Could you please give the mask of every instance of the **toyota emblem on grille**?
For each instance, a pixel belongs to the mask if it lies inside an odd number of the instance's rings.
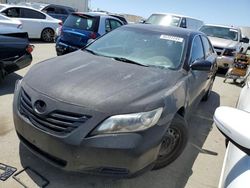
[[[47,107],[45,102],[41,100],[37,100],[34,104],[34,109],[37,114],[44,114],[46,110],[46,106]]]

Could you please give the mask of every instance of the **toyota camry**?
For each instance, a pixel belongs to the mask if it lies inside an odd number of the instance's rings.
[[[216,55],[210,41],[203,33],[180,28],[158,26],[141,24],[142,25],[129,25],[118,28],[96,40],[82,49],[67,55],[54,58],[34,65],[24,77],[24,78],[16,83],[14,102],[14,121],[17,134],[23,144],[36,154],[48,162],[65,170],[126,177],[136,175],[149,169],[159,169],[174,161],[183,151],[188,140],[188,127],[186,120],[194,106],[202,100],[208,99],[214,81],[216,69]]]

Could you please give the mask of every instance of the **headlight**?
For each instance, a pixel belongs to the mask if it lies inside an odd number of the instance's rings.
[[[18,90],[19,90],[22,80],[22,79],[18,80],[17,80],[15,84],[15,91]]]
[[[223,54],[223,55],[228,56],[235,56],[236,54],[236,49],[225,49],[224,53]]]
[[[132,114],[119,115],[111,116],[111,117],[107,119],[95,129],[92,135],[102,134],[115,133],[134,132],[144,130],[149,128],[155,125],[158,121],[159,120],[163,110],[163,108],[159,108],[149,112],[136,113]]]

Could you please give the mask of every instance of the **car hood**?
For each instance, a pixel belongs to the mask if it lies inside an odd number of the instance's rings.
[[[123,109],[125,114],[130,108],[130,111],[136,111],[143,107],[145,111],[145,106],[151,106],[147,108],[155,108],[151,105],[159,105],[156,101],[160,101],[163,94],[167,89],[175,85],[178,79],[182,77],[183,72],[150,67],[145,67],[121,62],[113,60],[114,59],[93,55],[80,50],[73,53],[48,60],[33,66],[23,79],[23,82],[33,89],[50,97],[68,103],[90,108],[94,110],[105,112],[110,110],[114,112]]]
[[[226,48],[236,48],[239,43],[240,42],[221,38],[214,37],[209,37],[210,40],[213,46],[217,47]]]

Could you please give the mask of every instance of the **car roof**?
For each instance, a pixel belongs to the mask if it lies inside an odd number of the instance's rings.
[[[73,10],[75,9],[69,6],[62,5],[54,4],[47,4],[46,8],[47,7],[50,6],[58,7],[68,9],[72,9]],[[45,7],[44,7],[44,8],[45,8]]]
[[[123,27],[132,28],[137,28],[146,30],[154,32],[161,32],[167,34],[174,35],[172,36],[177,35],[183,38],[187,38],[191,36],[200,35],[205,35],[205,34],[199,31],[192,30],[184,28],[168,26],[155,25],[149,24],[131,24],[123,26]]]
[[[94,17],[100,17],[111,18],[119,20],[122,22],[122,20],[120,20],[120,19],[113,16],[101,13],[89,12],[75,12],[71,14],[76,15],[84,15]]]
[[[0,4],[1,5],[5,6],[5,8],[9,8],[13,7],[18,8],[24,8],[31,9],[36,11],[40,11],[41,13],[41,11],[32,7],[28,6],[20,5],[16,5],[4,4]]]
[[[182,17],[193,19],[198,20],[202,22],[204,22],[202,20],[192,17],[179,14],[169,13],[155,12],[157,13],[150,14],[152,15],[156,14],[165,15],[169,15],[173,16]]]
[[[240,30],[240,28],[239,27],[224,25],[210,24],[205,24],[202,26],[209,26],[218,27],[227,28]]]

